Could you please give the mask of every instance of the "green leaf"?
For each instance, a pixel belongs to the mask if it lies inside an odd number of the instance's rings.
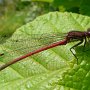
[[[70,43],[64,46],[59,46],[42,52],[38,54],[31,57],[26,58],[21,61],[14,64],[1,71],[0,72],[0,90],[45,90],[89,90],[90,88],[89,84],[90,82],[90,71],[89,73],[90,67],[90,62],[89,57],[90,50],[86,51],[88,52],[83,52],[83,43],[82,45],[77,47],[75,50],[77,57],[79,58],[78,61],[79,64],[77,65],[75,57],[72,54],[69,49],[76,43]],[[0,57],[0,65],[2,65],[7,62],[11,61],[13,59],[25,54],[31,50],[28,46],[28,45],[33,44],[33,45],[42,44],[42,42],[35,42],[32,43],[33,39],[37,38],[38,37],[33,38],[33,35],[37,35],[41,37],[41,35],[46,36],[44,35],[49,35],[57,33],[64,33],[68,32],[72,30],[82,30],[80,31],[87,30],[90,26],[90,17],[85,16],[77,14],[71,13],[66,13],[68,12],[63,13],[57,12],[53,12],[55,13],[50,13],[39,17],[34,20],[34,21],[27,24],[23,26],[16,30],[16,31],[6,42],[6,43],[0,45],[0,53],[4,53],[5,55]],[[45,41],[48,41],[49,38],[45,38],[45,39],[43,42],[46,45]],[[58,35],[57,38],[51,39],[57,41],[58,39]],[[30,38],[26,39],[27,37],[31,37],[31,40]],[[86,47],[86,49],[89,49],[89,47]],[[15,49],[19,49],[20,50],[15,50]],[[36,46],[33,47],[36,48]],[[14,52],[11,51],[14,50]],[[24,41],[19,41],[22,40]],[[20,49],[21,47],[21,51]]]

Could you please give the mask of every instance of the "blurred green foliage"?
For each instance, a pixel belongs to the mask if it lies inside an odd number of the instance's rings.
[[[0,31],[0,35],[5,36],[5,35],[8,36],[12,34],[15,30],[24,24],[31,21],[37,17],[43,14],[50,12],[56,11],[65,12],[65,11],[70,12],[78,13],[90,16],[90,7],[89,9],[90,1],[88,0],[0,0],[0,28],[1,26]]]
[[[52,7],[49,3],[41,2],[36,2],[24,1],[24,2],[20,0],[0,0],[0,27],[1,25],[0,31],[0,35],[3,36],[8,36],[12,34],[15,30],[24,24],[30,21],[31,21],[38,16],[43,14],[46,13],[47,13],[54,10],[54,8],[52,8]]]
[[[54,6],[59,8],[59,11],[62,11],[62,6],[64,9],[63,11],[67,11],[71,12],[78,13],[90,16],[90,11],[89,13],[90,9],[90,6],[89,8],[90,4],[90,0],[54,0],[53,3]]]
[[[90,16],[90,11],[89,13],[90,9],[90,6],[89,8],[90,2],[90,0],[27,0],[30,1],[35,1],[42,2],[40,1],[47,2],[52,5],[53,8],[61,12],[65,12],[66,11],[71,12],[78,13]],[[24,1],[28,1],[26,0],[21,0]]]

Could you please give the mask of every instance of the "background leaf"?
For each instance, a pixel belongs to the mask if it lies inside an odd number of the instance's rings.
[[[86,15],[90,16],[90,12],[88,11],[90,11],[89,4],[90,6],[90,1],[88,0],[82,0],[81,4],[80,5],[80,13]]]
[[[77,1],[79,0],[66,0],[68,1],[64,0],[54,0],[55,7],[56,6],[61,6],[59,5],[66,7],[64,8],[69,8],[76,7],[80,5],[80,1],[82,0]]]
[[[88,52],[83,52],[82,45],[75,49],[76,53],[76,54],[79,59],[79,64],[77,65],[75,57],[72,55],[70,51],[69,52],[70,47],[74,45],[74,43],[69,43],[69,44],[51,49],[50,49],[32,57],[29,57],[7,68],[2,71],[0,71],[0,89],[3,90],[27,90],[69,90],[67,89],[76,90],[89,90],[90,88],[89,84],[90,82],[90,76],[89,72],[90,68],[90,63],[89,56],[90,50],[86,51]],[[12,37],[7,40],[6,43],[2,44],[1,45],[0,51],[1,53],[6,51],[8,50],[12,50],[14,48],[10,48],[12,44],[13,41],[11,41],[9,40],[13,38],[20,40],[21,36],[22,38],[23,39],[29,35],[36,34],[42,34],[47,33],[49,34],[54,32],[63,33],[61,32],[65,33],[72,30],[87,30],[88,27],[89,29],[90,23],[90,18],[86,16],[81,15],[72,13],[66,13],[68,12],[63,13],[57,12],[53,12],[55,13],[50,13],[39,17],[34,20],[34,21],[27,24],[23,26],[16,30],[16,31],[12,36]],[[0,57],[0,65],[2,65],[7,62],[13,59],[9,59],[12,58],[11,55],[7,57]],[[22,55],[22,53],[18,51],[19,52],[15,51],[13,55],[14,58],[18,57],[18,55]],[[21,34],[20,35],[22,35],[19,37],[17,38],[17,35]],[[26,46],[24,43],[23,46]],[[15,47],[16,45],[12,46]],[[4,51],[3,50],[4,47]]]

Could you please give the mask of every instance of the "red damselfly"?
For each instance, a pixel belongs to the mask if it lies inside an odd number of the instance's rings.
[[[31,48],[34,46],[31,47],[29,45],[27,44],[28,42],[27,41],[29,40],[31,44],[32,40],[31,42],[28,37],[28,40],[27,39],[26,37],[23,41],[22,40],[23,39],[15,40],[12,39],[12,43],[14,44],[10,44],[11,46],[15,45],[15,47],[17,43],[18,44],[22,42],[22,45],[24,41],[25,44],[25,41],[27,46],[28,45],[28,46],[25,47],[28,48],[28,53],[12,60],[13,61],[9,61],[9,62],[5,64],[0,67],[0,71],[13,64],[21,60],[22,60],[27,57],[31,56],[35,54],[51,48],[62,45],[66,45],[68,43],[76,41],[80,41],[79,42],[70,48],[70,50],[77,60],[78,60],[78,59],[74,53],[73,53],[72,49],[73,49],[84,42],[84,47],[85,47],[87,40],[88,39],[85,39],[90,37],[90,29],[86,30],[88,31],[71,31],[66,34],[63,34],[63,37],[59,35],[59,32],[58,34],[50,35],[46,36],[48,35],[44,36],[46,35],[41,35],[38,39],[36,34],[35,36],[34,34],[34,40],[37,39],[35,40],[42,41],[43,41],[43,43],[41,42],[41,45],[36,45],[35,47],[37,47],[36,50],[35,48],[30,51],[32,52],[29,52],[29,48]],[[18,46],[22,48],[17,49],[20,50],[20,49],[24,50],[23,47],[24,46]],[[32,43],[38,42],[36,41]],[[1,54],[2,56],[5,54]],[[57,37],[58,39],[59,40],[56,39]],[[38,47],[36,46],[40,46]]]

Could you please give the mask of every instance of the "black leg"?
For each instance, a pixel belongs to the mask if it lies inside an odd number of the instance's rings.
[[[77,56],[73,53],[72,49],[73,49],[84,42],[83,41],[82,39],[81,41],[70,48],[71,53],[72,53],[77,60],[77,64],[78,64],[78,60]]]

